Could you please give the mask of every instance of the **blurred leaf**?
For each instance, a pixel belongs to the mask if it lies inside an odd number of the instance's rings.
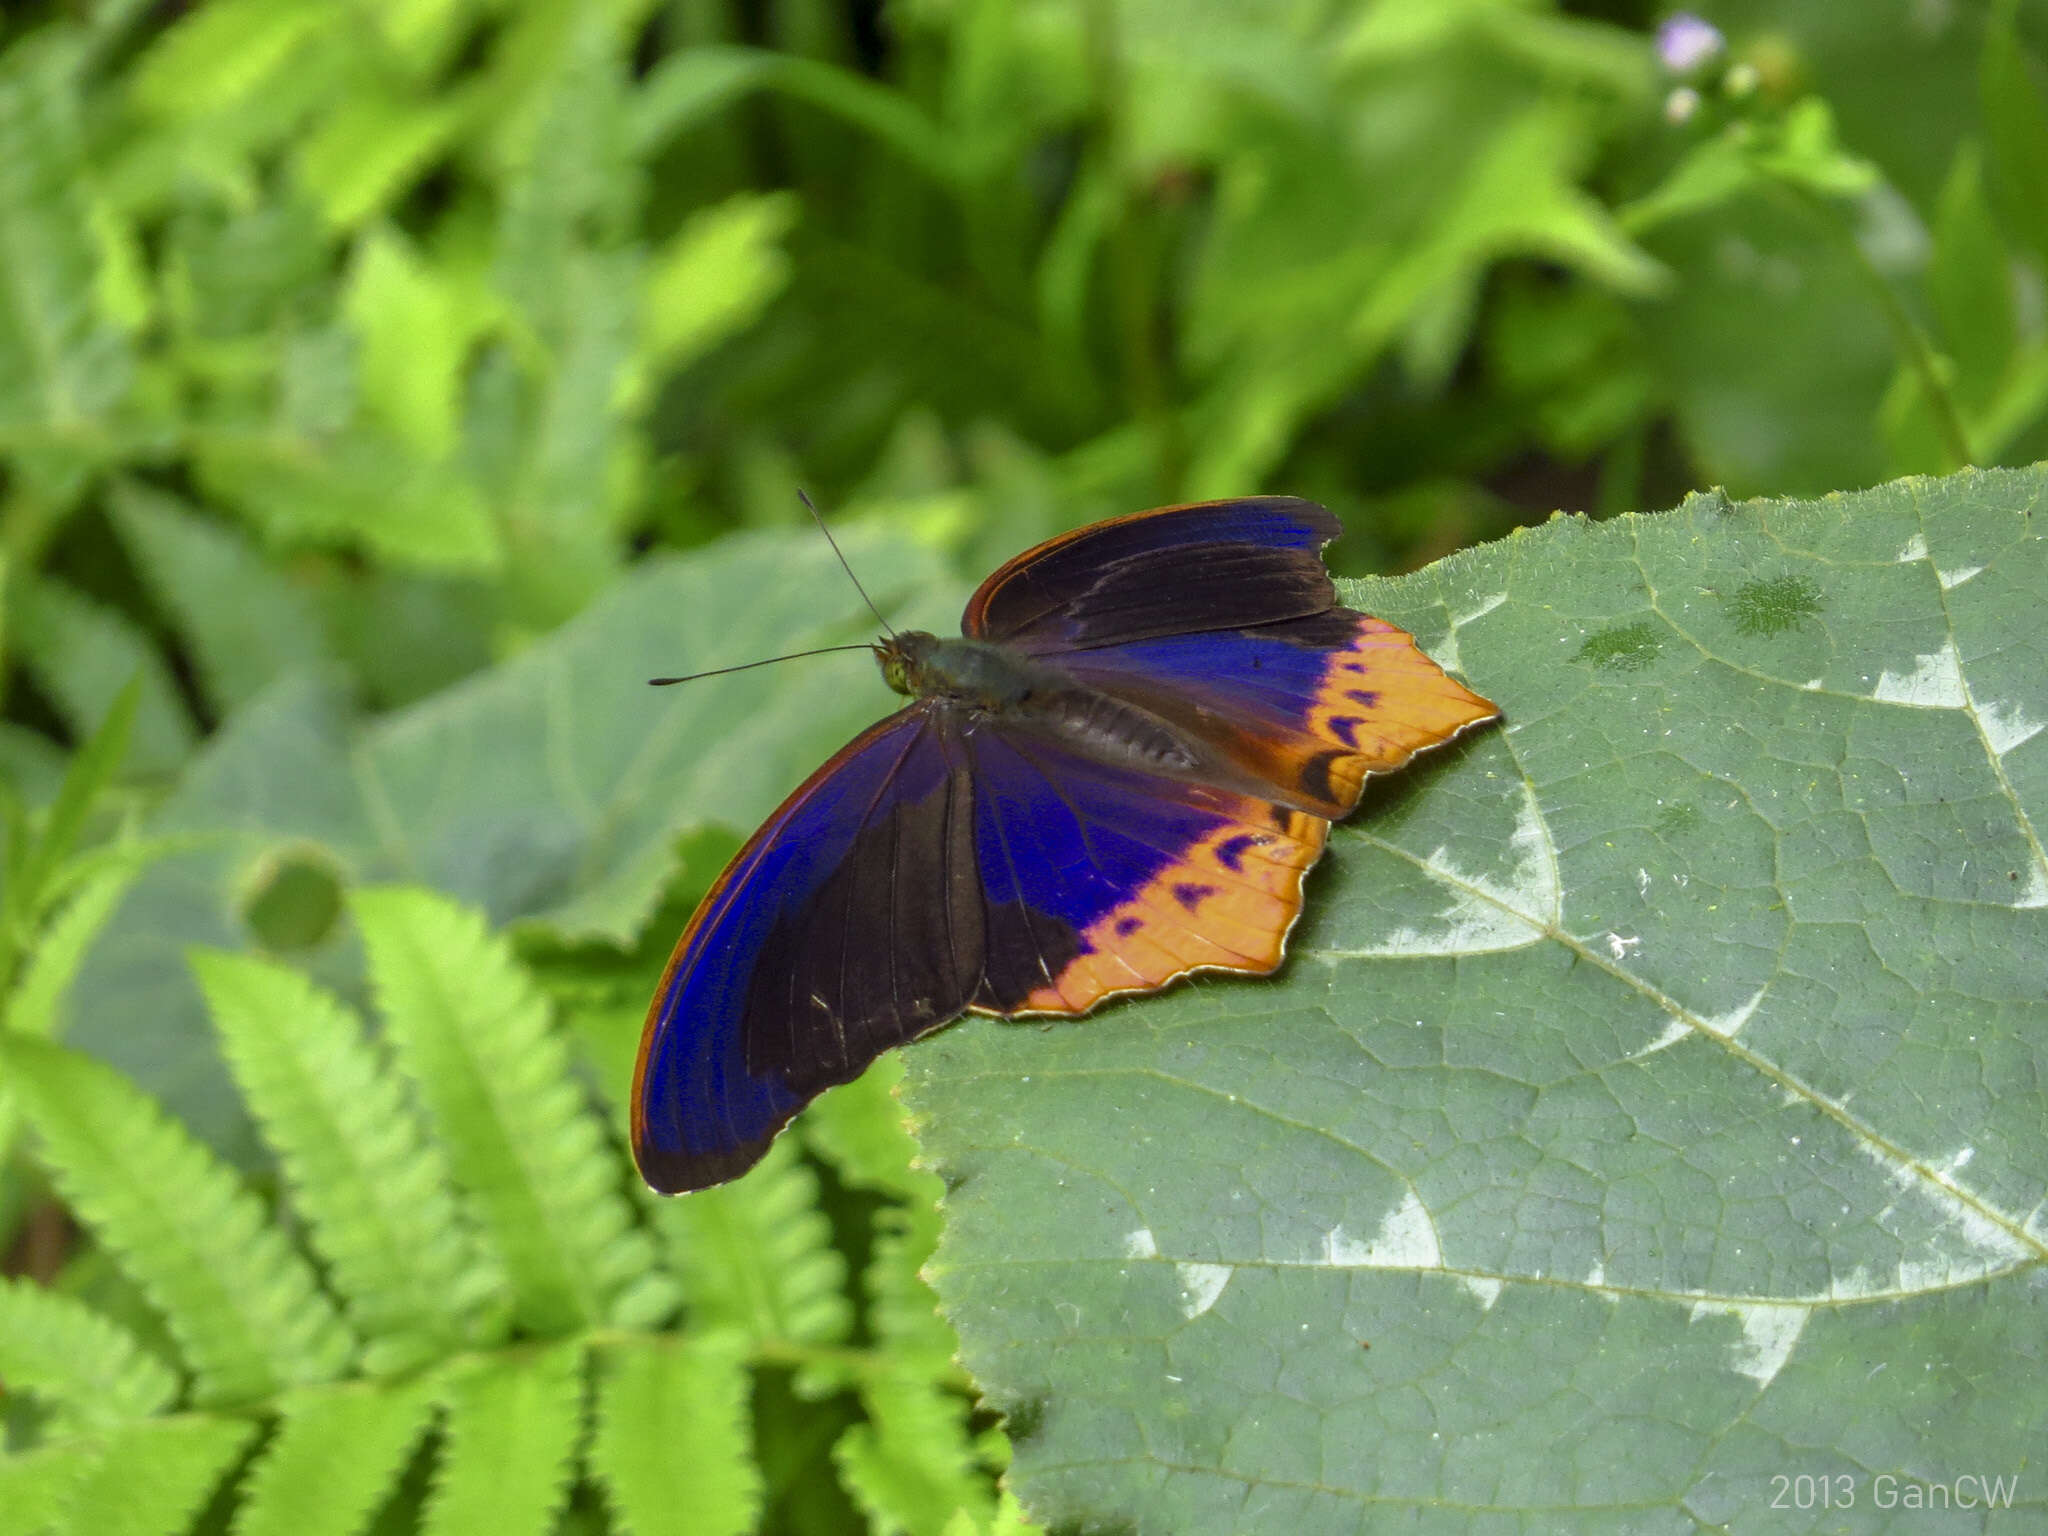
[[[388,207],[432,157],[444,149],[469,115],[470,100],[458,92],[438,102],[418,102],[366,91],[345,99],[300,146],[298,169],[301,180],[331,225],[341,229],[353,228]]]
[[[280,545],[361,546],[378,558],[406,567],[436,571],[488,571],[503,559],[499,533],[477,488],[456,469],[419,458],[380,432],[361,427],[326,441],[291,435],[216,434],[199,440],[197,470],[208,494],[236,508]]]
[[[297,670],[313,670],[329,661],[329,648],[316,615],[310,611],[310,593],[268,562],[229,526],[206,520],[180,499],[134,481],[115,485],[110,510],[133,565],[191,649],[198,677],[208,704],[221,715],[245,703],[277,678]]]
[[[801,1120],[805,1138],[829,1160],[841,1180],[854,1186],[878,1190],[922,1203],[935,1200],[941,1188],[934,1175],[912,1166],[919,1147],[909,1130],[906,1113],[893,1094],[903,1075],[900,1057],[890,1053],[879,1059],[852,1083],[844,1084],[822,1096]]]
[[[2008,231],[2041,262],[2048,265],[2048,110],[2015,31],[2016,0],[1995,0],[1986,26],[1980,87],[1990,178]]]
[[[6,894],[6,911],[17,920],[33,920],[51,895],[54,877],[79,849],[89,816],[122,770],[129,753],[142,693],[140,678],[131,680],[117,692],[90,736],[73,755],[34,846],[20,866],[8,872],[15,879]]]
[[[2048,1421],[2035,1367],[2048,1347],[2038,1213],[2048,1192],[2038,958],[2048,940],[2048,659],[2035,613],[2048,594],[2047,469],[1913,481],[1811,504],[1694,499],[1668,516],[1565,521],[1346,594],[1403,625],[1503,706],[1504,725],[1385,784],[1334,838],[1279,978],[1205,981],[1051,1030],[970,1020],[904,1053],[925,1153],[947,1180],[946,1231],[931,1273],[971,1368],[1017,1435],[1013,1487],[1053,1526],[1350,1531],[1371,1523],[1558,1530],[1754,1525],[1791,1434],[1808,1475],[1912,1479],[1962,1458],[2023,1470]]]
[[[149,111],[174,116],[220,113],[280,74],[321,30],[338,24],[337,14],[315,0],[219,0],[185,14],[154,42],[136,75],[134,89],[139,102]]]
[[[24,39],[0,59],[0,233],[0,449],[9,450],[14,470],[56,497],[72,495],[95,460],[111,449],[103,419],[131,388],[134,363],[121,323],[135,318],[125,274],[107,267],[112,251],[94,232],[110,233],[96,204],[84,154],[76,52],[56,33]]]
[[[646,279],[647,343],[654,361],[688,361],[749,324],[786,283],[788,266],[779,244],[798,216],[797,203],[785,194],[742,195],[697,215],[654,257]]]
[[[1645,243],[1684,279],[1668,296],[1639,310],[1649,355],[1675,402],[1678,427],[1702,479],[1745,492],[1765,487],[1814,494],[1881,480],[1887,462],[1873,422],[1896,367],[1895,343],[1855,253],[1797,205],[1752,194],[1708,212],[1693,214],[1654,231]]]
[[[53,799],[62,783],[68,760],[64,751],[47,737],[8,721],[0,721],[0,784],[13,792],[25,807],[39,807]]]
[[[1643,234],[1668,222],[1723,206],[1776,179],[1821,198],[1848,198],[1870,191],[1881,182],[1875,167],[1839,146],[1829,105],[1814,97],[1798,102],[1776,123],[1742,119],[1693,147],[1655,190],[1617,211],[1616,219],[1630,234]]]
[[[75,1441],[68,1444],[0,1458],[0,1529],[7,1536],[40,1536],[51,1529],[58,1529],[79,1489],[104,1455],[104,1448],[89,1442]]]
[[[643,86],[636,104],[632,132],[635,143],[645,149],[754,89],[772,88],[808,102],[865,131],[935,178],[946,182],[966,172],[941,125],[931,121],[906,97],[853,73],[812,59],[760,50],[715,46],[686,50],[669,59]]]
[[[1968,142],[1960,149],[1941,198],[1927,283],[1946,349],[1957,366],[1956,390],[1964,407],[1978,409],[1988,402],[2002,379],[2017,342],[2012,260],[1987,200],[1977,145]]]
[[[94,942],[133,883],[137,870],[116,868],[87,879],[34,936],[35,942],[4,1003],[4,1028],[38,1038],[56,1038],[64,1031],[64,1000]],[[18,1120],[17,1108],[4,1083],[0,1083],[0,1154],[12,1148]]]
[[[847,1430],[834,1447],[834,1461],[853,1496],[869,1517],[871,1528],[917,1536],[947,1536],[957,1512],[981,1505],[992,1518],[994,1502],[974,1466],[964,1420],[964,1404],[918,1374],[877,1373],[862,1392],[870,1421]]]
[[[481,305],[451,280],[422,261],[402,238],[388,230],[370,233],[359,242],[344,305],[360,344],[360,377],[363,402],[380,423],[412,451],[429,460],[447,460],[457,445],[464,362],[477,334]]]
[[[123,612],[92,600],[49,577],[15,582],[10,589],[15,642],[23,662],[64,717],[75,738],[90,738],[116,707],[128,687],[139,688],[127,761],[130,773],[143,776],[167,774],[181,764],[193,746],[194,729],[174,683],[158,652]]]

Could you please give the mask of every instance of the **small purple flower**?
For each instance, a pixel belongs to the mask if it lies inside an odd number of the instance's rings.
[[[1675,75],[1689,74],[1717,56],[1726,45],[1722,32],[1696,14],[1681,12],[1668,17],[1658,28],[1655,45],[1659,58],[1667,71]]]

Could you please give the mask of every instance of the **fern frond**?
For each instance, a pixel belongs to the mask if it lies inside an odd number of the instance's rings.
[[[78,972],[92,944],[141,871],[138,866],[107,869],[84,883],[38,934],[35,947],[6,1004],[5,1023],[11,1030],[47,1038],[57,1034],[59,1004]]]
[[[51,1292],[28,1281],[0,1279],[0,1380],[8,1391],[27,1391],[59,1411],[68,1426],[99,1427],[145,1417],[166,1406],[175,1396],[178,1384],[174,1374],[115,1323],[72,1297]]]
[[[863,1279],[868,1298],[868,1326],[897,1365],[915,1357],[935,1380],[949,1372],[958,1337],[938,1314],[936,1296],[919,1274],[936,1249],[941,1223],[937,1206],[944,1186],[938,1176],[913,1166],[919,1147],[893,1094],[905,1071],[899,1056],[882,1057],[860,1078],[821,1098],[804,1120],[804,1137],[834,1164],[844,1181],[898,1197],[876,1212],[871,1260]]]
[[[654,1218],[674,1268],[681,1274],[694,1330],[736,1329],[756,1342],[776,1345],[837,1343],[846,1337],[851,1321],[844,1260],[833,1246],[830,1222],[819,1208],[817,1180],[786,1136],[772,1144],[762,1162],[736,1182],[656,1204]]]
[[[1043,1536],[1042,1528],[1031,1522],[1011,1490],[1004,1486],[999,1491],[996,1511],[993,1519],[987,1528],[990,1536]]]
[[[452,1378],[445,1386],[445,1444],[439,1474],[422,1525],[423,1536],[544,1536],[567,1491],[583,1419],[583,1372],[585,1345],[580,1338],[543,1349],[493,1357]]]
[[[872,1254],[864,1279],[868,1297],[868,1324],[894,1363],[915,1361],[935,1379],[949,1373],[959,1345],[956,1333],[938,1312],[938,1298],[920,1273],[935,1251],[943,1219],[935,1202],[894,1206],[876,1212]]]
[[[354,1344],[306,1262],[231,1172],[129,1081],[93,1059],[49,1042],[0,1035],[0,1063],[41,1143],[41,1159],[76,1214],[86,1221],[158,1308],[197,1380],[196,1397],[205,1404],[231,1404],[269,1397],[287,1384],[329,1380],[347,1368]]]
[[[354,1536],[391,1491],[435,1410],[432,1388],[415,1381],[402,1386],[379,1384],[299,1389],[281,1401],[283,1425],[246,1481],[246,1496],[234,1526],[235,1536]]]
[[[961,1510],[972,1514],[974,1529],[984,1529],[994,1516],[994,1491],[977,1470],[966,1422],[966,1404],[915,1372],[890,1370],[868,1378],[861,1392],[870,1422],[850,1428],[834,1445],[833,1458],[849,1495],[868,1516],[873,1530],[921,1536],[942,1536]]]
[[[899,1053],[890,1053],[877,1059],[860,1077],[821,1096],[805,1113],[800,1123],[805,1140],[834,1167],[845,1182],[907,1199],[918,1204],[935,1205],[944,1185],[937,1175],[914,1167],[921,1147],[910,1131],[907,1113],[893,1095],[906,1070]]]
[[[618,1527],[628,1536],[743,1536],[754,1528],[762,1505],[762,1477],[752,1453],[745,1341],[733,1332],[678,1339],[648,1336],[605,1345],[598,1354],[599,1379],[596,1430],[589,1457],[591,1471],[604,1487]]]
[[[85,883],[38,935],[36,943],[0,1014],[0,1027],[47,1039],[58,1033],[60,1005],[93,942],[133,882],[139,870],[110,870]],[[19,1127],[19,1111],[4,1082],[0,1082],[0,1161],[4,1161],[13,1146]]]
[[[237,1458],[257,1428],[251,1421],[192,1415],[144,1420],[108,1434],[105,1452],[74,1489],[66,1504],[61,1529],[84,1536],[173,1536],[187,1529],[197,1509]]]
[[[389,888],[355,893],[354,903],[390,1040],[432,1116],[460,1184],[472,1195],[488,1241],[501,1253],[520,1321],[534,1332],[555,1334],[606,1321],[629,1288],[649,1278],[654,1251],[618,1187],[618,1165],[574,1075],[565,1041],[552,1026],[547,1005],[502,941],[490,936],[479,916],[430,891]]]
[[[462,1220],[441,1147],[430,1141],[397,1076],[382,1063],[355,1015],[293,970],[257,958],[195,951],[191,961],[211,1010],[229,1067],[292,1183],[294,1199],[366,1345],[365,1367],[378,1375],[408,1369],[487,1336],[478,1315],[480,1306],[504,1298],[505,1278],[485,1259]]]
[[[42,827],[41,837],[18,871],[17,916],[31,916],[46,906],[49,897],[46,888],[61,866],[69,860],[86,827],[87,818],[127,756],[143,685],[138,675],[121,688],[90,737],[73,756]]]

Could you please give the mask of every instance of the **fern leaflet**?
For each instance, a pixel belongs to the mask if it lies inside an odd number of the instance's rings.
[[[993,1492],[977,1472],[965,1421],[965,1404],[917,1371],[881,1371],[864,1380],[862,1395],[871,1422],[850,1428],[833,1447],[833,1458],[848,1490],[876,1530],[909,1532],[911,1536],[942,1536],[958,1511],[973,1511],[977,1530],[994,1517]]]
[[[423,1536],[544,1536],[567,1491],[582,1423],[584,1342],[575,1340],[538,1350],[495,1357],[461,1372],[448,1383],[446,1397],[446,1444],[436,1486],[423,1523]]]
[[[693,1328],[702,1331],[733,1328],[759,1343],[780,1347],[838,1343],[847,1336],[851,1321],[844,1260],[833,1246],[829,1222],[818,1206],[817,1178],[801,1159],[790,1138],[775,1141],[760,1164],[736,1182],[655,1204],[654,1219],[667,1244],[671,1263],[682,1276]]]
[[[17,1036],[0,1037],[0,1057],[30,1123],[42,1138],[42,1159],[74,1210],[87,1220],[159,1309],[196,1377],[198,1400],[215,1405],[261,1400],[288,1384],[332,1379],[347,1367],[354,1344],[306,1262],[229,1170],[126,1079],[98,1062],[58,1045]]]
[[[805,1140],[834,1165],[843,1181],[922,1204],[935,1204],[944,1185],[938,1176],[913,1166],[920,1149],[908,1126],[908,1113],[893,1095],[906,1070],[900,1054],[891,1053],[878,1059],[858,1078],[823,1095],[805,1113],[800,1123]]]
[[[281,1405],[284,1424],[249,1477],[234,1536],[353,1536],[390,1492],[435,1410],[431,1389],[416,1382],[404,1386],[364,1385],[302,1389],[287,1396]]]
[[[754,1528],[762,1505],[762,1477],[752,1455],[749,1409],[750,1383],[740,1336],[726,1332],[677,1341],[661,1338],[628,1339],[604,1346],[598,1357],[600,1375],[596,1433],[590,1452],[591,1468],[604,1485],[619,1528],[628,1536],[743,1536]]]
[[[63,1528],[76,1536],[172,1536],[185,1530],[197,1509],[250,1440],[257,1427],[249,1421],[202,1416],[185,1416],[141,1421],[108,1434],[105,1452],[73,1489],[65,1504]],[[137,1490],[147,1490],[147,1497],[137,1497]]]
[[[83,883],[40,933],[34,951],[7,1001],[6,1026],[26,1034],[51,1037],[58,1033],[59,1008],[90,947],[138,875],[139,865],[106,869]]]
[[[296,1208],[305,1218],[366,1345],[365,1367],[378,1375],[404,1370],[444,1355],[467,1340],[496,1337],[478,1310],[502,1299],[504,1277],[484,1262],[471,1232],[460,1219],[443,1152],[427,1136],[397,1077],[378,1058],[353,1014],[292,970],[259,960],[217,953],[196,953],[192,963],[207,997],[229,1066],[291,1180]]]
[[[99,1446],[78,1441],[20,1454],[0,1457],[0,1536],[42,1536],[57,1524],[102,1456]]]
[[[501,1254],[514,1291],[517,1318],[532,1331],[555,1335],[608,1320],[614,1304],[652,1269],[653,1249],[618,1187],[618,1165],[572,1071],[566,1044],[551,1024],[547,1005],[502,941],[488,934],[480,917],[429,891],[390,888],[356,893],[355,905],[390,1038],[436,1123],[458,1180],[473,1196],[487,1236]]]
[[[178,1384],[172,1373],[116,1324],[71,1297],[51,1292],[25,1281],[0,1279],[0,1379],[10,1391],[28,1391],[62,1414],[61,1427],[103,1427],[146,1416],[166,1406],[175,1396]]]

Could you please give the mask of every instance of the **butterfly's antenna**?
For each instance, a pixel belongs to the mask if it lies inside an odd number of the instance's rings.
[[[727,674],[789,660],[837,652],[873,650],[872,646],[863,643],[824,647],[681,676],[659,677],[647,680],[651,686],[669,686],[712,676]]]
[[[826,538],[839,562],[860,595],[884,630],[892,636],[896,633],[862,586],[833,537],[822,516],[806,492],[799,488],[797,494]]]

